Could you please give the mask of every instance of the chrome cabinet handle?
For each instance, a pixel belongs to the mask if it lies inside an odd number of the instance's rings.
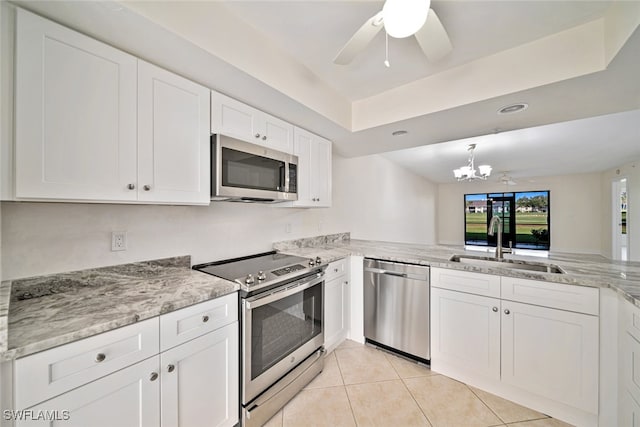
[[[152,372],[150,376],[150,381],[154,381],[158,379],[158,373],[156,372]]]
[[[127,185],[127,188],[130,190],[134,190],[135,188],[135,184],[131,183]]]
[[[99,353],[96,355],[95,362],[98,363],[102,362],[106,359],[106,355],[103,353]]]
[[[498,308],[494,306],[492,309],[493,312],[498,312]]]
[[[266,140],[267,138],[266,134],[265,136],[264,134],[262,137],[262,140]]]
[[[171,364],[170,363],[167,367],[167,371],[170,373],[174,371],[175,369],[175,365]]]
[[[507,316],[508,315],[510,314],[510,310],[509,309],[505,309],[504,312]]]
[[[258,133],[256,133],[255,136],[255,138],[260,138],[260,134]]]
[[[337,273],[339,270],[338,268],[335,268],[334,271],[335,272]]]
[[[205,323],[209,321],[209,317],[208,315],[204,315],[202,319],[203,323]]]
[[[149,185],[144,185],[143,189],[146,191],[150,191],[151,190],[151,186]]]

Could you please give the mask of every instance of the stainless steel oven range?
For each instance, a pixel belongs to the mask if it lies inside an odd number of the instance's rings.
[[[195,265],[194,269],[239,283],[241,288],[240,297],[240,313],[241,329],[240,346],[242,424],[247,427],[262,426],[324,368],[324,321],[323,317],[324,293],[324,271],[326,267],[319,258],[310,259],[271,252],[205,264]]]

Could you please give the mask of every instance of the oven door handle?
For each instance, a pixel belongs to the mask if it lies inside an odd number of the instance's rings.
[[[283,288],[283,290],[277,291],[266,296],[254,299],[246,300],[244,303],[247,309],[251,310],[270,303],[277,300],[290,296],[303,291],[320,283],[325,279],[321,276],[324,275],[319,273],[320,276],[308,282]]]

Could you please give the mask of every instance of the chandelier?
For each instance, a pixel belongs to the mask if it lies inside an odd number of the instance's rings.
[[[468,147],[469,154],[468,165],[453,170],[455,178],[459,181],[481,179],[486,180],[490,175],[492,167],[488,165],[480,165],[477,172],[474,165],[474,151],[476,147],[476,144],[470,144]]]

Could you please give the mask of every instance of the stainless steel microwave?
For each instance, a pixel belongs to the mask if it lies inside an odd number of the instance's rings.
[[[212,201],[235,201],[271,203],[297,200],[297,177],[298,157],[293,155],[236,139],[225,135],[215,134],[211,136],[211,164],[212,168],[211,179]]]

